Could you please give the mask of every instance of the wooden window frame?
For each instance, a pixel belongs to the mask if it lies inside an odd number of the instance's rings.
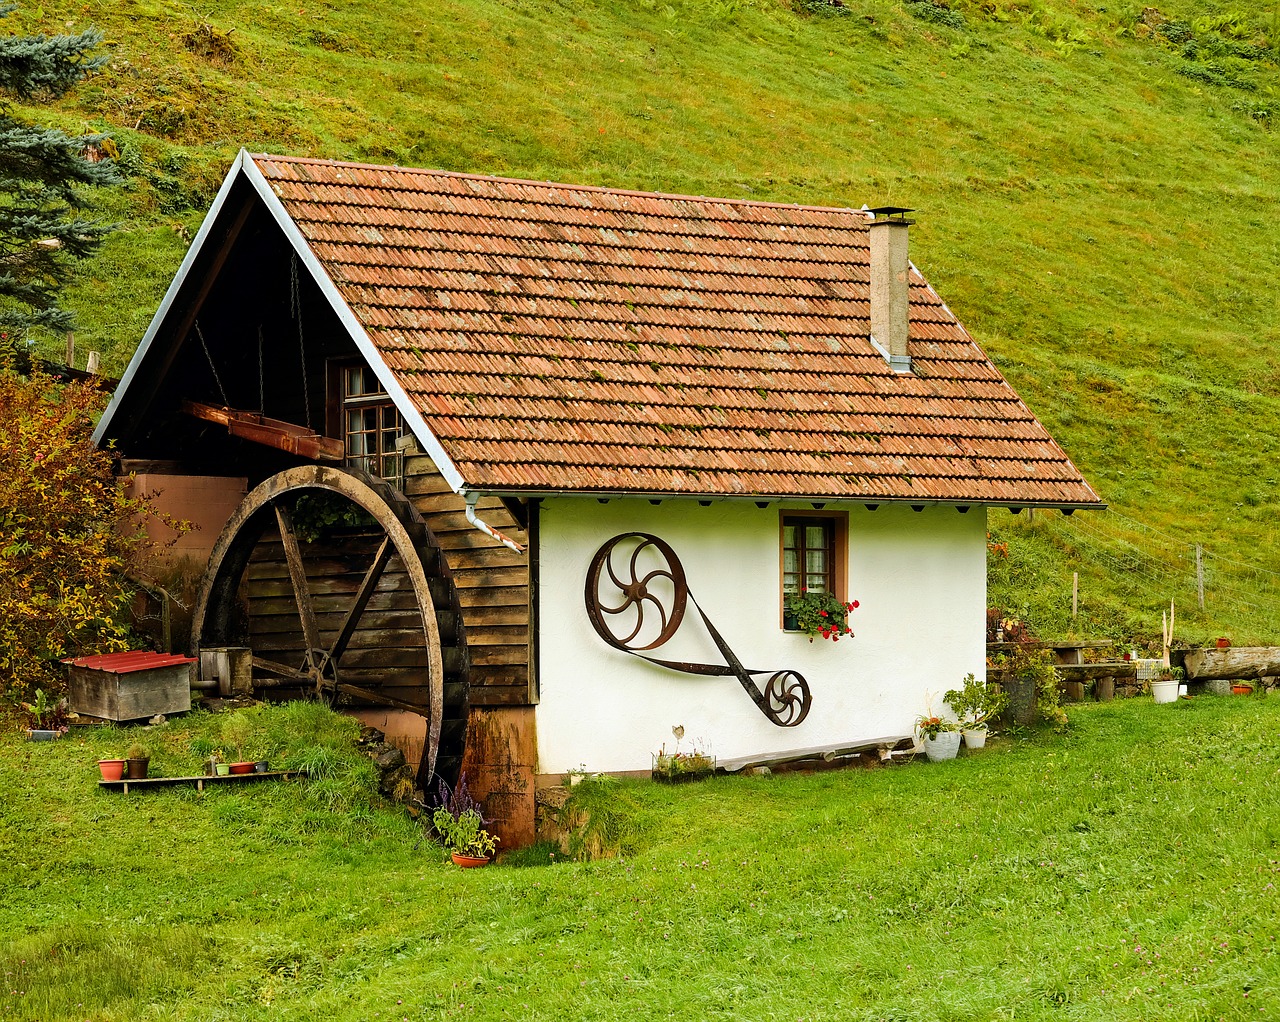
[[[399,436],[406,434],[403,418],[389,394],[373,394],[353,399],[348,398],[346,392],[346,377],[349,370],[362,367],[367,373],[374,374],[372,369],[363,359],[332,359],[327,362],[326,373],[326,422],[328,435],[341,440],[344,446],[344,465],[352,465],[352,456],[347,452],[348,436],[346,414],[349,407],[390,407],[394,409],[400,426]],[[403,458],[401,453],[397,452],[396,460],[397,472],[390,476],[376,475],[398,485],[403,477]],[[379,461],[380,469],[388,452],[380,452],[375,456]]]
[[[779,627],[785,631],[796,631],[785,627],[785,559],[786,555],[785,528],[789,520],[808,519],[817,519],[831,524],[830,573],[833,594],[843,602],[848,599],[848,513],[844,511],[781,509],[779,513],[778,532],[779,556],[778,599]]]

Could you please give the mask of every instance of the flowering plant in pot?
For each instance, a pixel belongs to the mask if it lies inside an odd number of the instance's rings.
[[[915,727],[922,740],[927,758],[932,762],[955,758],[959,748],[961,737],[958,722],[935,714],[931,710],[928,714],[918,717]]]
[[[499,839],[484,828],[480,813],[473,809],[466,810],[456,817],[446,807],[440,806],[433,813],[432,822],[444,845],[450,852],[454,863],[465,868],[487,864],[495,853]]]
[[[848,623],[848,615],[860,605],[858,600],[845,602],[829,591],[814,591],[802,588],[798,593],[787,594],[784,600],[784,622],[788,630],[798,631],[808,636],[811,643],[815,637],[827,638],[837,642],[841,636],[854,634]]]
[[[432,826],[451,856],[454,863],[465,868],[486,865],[493,856],[500,839],[484,828],[489,821],[484,818],[481,805],[469,792],[464,772],[452,790],[442,778],[439,783],[435,807],[431,815]]]

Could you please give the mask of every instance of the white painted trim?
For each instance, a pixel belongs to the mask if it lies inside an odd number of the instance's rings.
[[[146,357],[152,343],[184,284],[191,267],[199,255],[206,240],[221,212],[247,155],[242,148],[231,166],[213,202],[148,327],[96,428],[92,437],[94,443],[99,445],[108,433],[111,423],[125,393]]]
[[[247,179],[259,195],[335,313],[389,395],[412,432],[453,490],[461,495],[467,492],[465,480],[390,369],[292,218],[251,155],[243,153],[242,169]]]

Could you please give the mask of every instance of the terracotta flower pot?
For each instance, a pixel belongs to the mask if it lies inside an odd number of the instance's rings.
[[[1221,649],[1225,649],[1230,648],[1231,644],[1230,638],[1220,637],[1216,639],[1216,648]]]
[[[230,764],[229,774],[248,774],[254,772],[254,761],[242,761]]]
[[[126,765],[126,761],[122,759],[106,759],[97,761],[103,781],[117,781],[122,779]]]
[[[476,868],[488,865],[491,860],[487,857],[476,857],[463,855],[457,852],[451,852],[452,862],[462,868]]]
[[[1252,694],[1253,690],[1251,686],[1240,684],[1232,685],[1232,693],[1236,695],[1247,695]]]

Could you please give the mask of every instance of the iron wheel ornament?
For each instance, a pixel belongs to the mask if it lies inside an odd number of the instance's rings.
[[[798,671],[746,669],[690,592],[682,563],[668,543],[649,533],[634,532],[616,535],[601,546],[591,560],[586,579],[585,600],[587,615],[599,637],[612,647],[668,669],[701,676],[735,677],[763,714],[778,727],[792,727],[804,722],[813,702],[807,681]],[[667,643],[680,627],[689,603],[693,604],[726,665],[671,661],[650,656],[645,653]],[[647,550],[660,564],[641,574],[640,565]],[[754,678],[768,675],[761,689]],[[657,635],[646,641],[646,626]],[[629,557],[623,551],[634,541]]]

